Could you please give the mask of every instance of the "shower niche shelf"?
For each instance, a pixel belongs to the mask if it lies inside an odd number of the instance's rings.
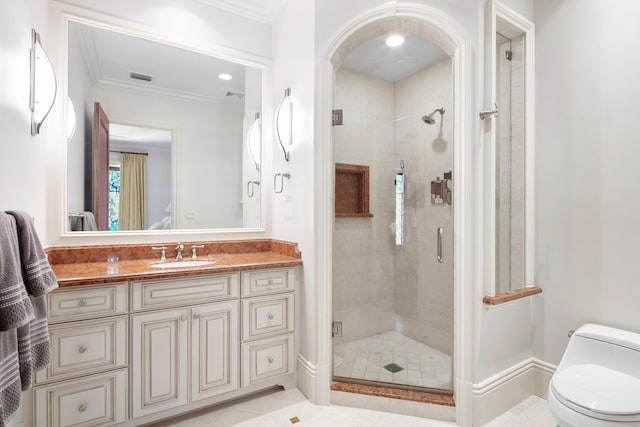
[[[369,211],[369,166],[335,163],[335,217],[374,217]]]

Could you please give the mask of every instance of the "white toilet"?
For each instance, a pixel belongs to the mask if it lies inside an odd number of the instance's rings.
[[[549,409],[561,427],[640,427],[640,334],[594,324],[586,324],[573,333],[558,369],[550,381],[547,399]]]

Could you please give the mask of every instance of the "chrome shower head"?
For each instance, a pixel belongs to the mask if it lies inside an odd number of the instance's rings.
[[[432,125],[436,123],[436,120],[432,117],[436,114],[435,113],[439,112],[441,116],[444,114],[445,110],[444,108],[440,108],[433,111],[433,112],[428,115],[422,116],[422,121],[427,124]]]

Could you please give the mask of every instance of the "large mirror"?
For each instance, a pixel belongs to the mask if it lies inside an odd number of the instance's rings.
[[[261,228],[260,153],[260,142],[248,140],[260,136],[255,123],[261,114],[263,68],[251,66],[73,20],[68,20],[68,96],[75,109],[76,129],[68,142],[67,165],[67,231],[90,231],[228,229]]]

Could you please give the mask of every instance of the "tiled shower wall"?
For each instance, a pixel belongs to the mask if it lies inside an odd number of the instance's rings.
[[[430,182],[452,168],[453,155],[452,72],[450,59],[446,59],[397,83],[391,83],[346,70],[338,70],[336,77],[335,108],[344,110],[344,125],[334,127],[334,157],[336,162],[370,166],[370,208],[373,218],[336,218],[335,225],[333,263],[333,294],[334,320],[343,322],[343,336],[335,340],[336,344],[394,330],[447,354],[452,352],[453,305],[453,228],[452,205],[432,205],[430,199]],[[395,175],[401,159],[406,164],[404,244],[396,247],[392,229],[395,219]],[[438,227],[444,227],[444,264],[436,260],[436,233]],[[436,114],[436,125],[422,123],[421,117],[442,106],[446,111],[443,118]]]
[[[451,60],[447,58],[395,84],[395,149],[394,156],[396,165],[401,160],[405,160],[405,243],[395,249],[394,329],[415,340],[447,354],[452,355],[453,332],[453,205],[430,203],[430,183],[438,177],[443,178],[443,173],[453,168],[453,93]],[[437,227],[443,227],[443,263],[437,262]],[[444,116],[435,113],[436,124],[429,125],[420,120],[423,116],[442,106],[445,110]]]

